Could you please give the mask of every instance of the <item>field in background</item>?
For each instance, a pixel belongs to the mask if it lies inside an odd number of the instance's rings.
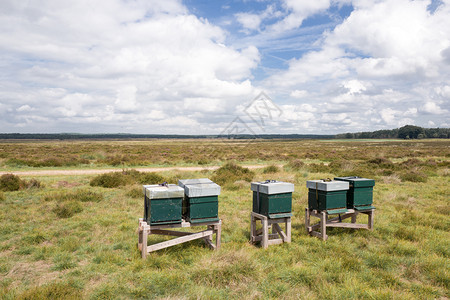
[[[389,141],[385,140],[356,141],[268,140],[261,141],[173,140],[149,140],[145,141],[56,141],[0,142],[0,171],[109,168],[117,168],[118,173],[102,177],[97,175],[20,177],[19,190],[0,192],[0,298],[12,299],[59,298],[115,299],[120,298],[295,298],[320,299],[363,298],[383,299],[390,298],[410,299],[449,298],[450,206],[450,140]],[[221,251],[215,252],[207,249],[202,242],[196,241],[152,253],[145,261],[141,259],[137,247],[136,221],[143,215],[142,183],[174,182],[178,179],[209,177],[222,185],[222,193],[219,197],[219,215],[223,222]],[[335,228],[329,230],[329,240],[323,242],[306,234],[304,227],[304,209],[307,204],[306,180],[356,174],[375,179],[374,199],[375,215],[374,231]],[[276,179],[295,183],[296,189],[293,198],[292,243],[262,249],[248,244],[251,198],[249,182],[255,180]],[[169,170],[157,174],[137,172],[132,168],[156,166],[203,166],[222,165],[231,161],[239,165],[285,165],[281,167],[268,166],[235,176],[231,173],[208,170],[194,171]],[[150,243],[165,239],[151,236]]]

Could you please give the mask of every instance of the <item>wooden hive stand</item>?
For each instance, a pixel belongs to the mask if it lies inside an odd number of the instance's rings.
[[[325,241],[329,237],[326,233],[326,228],[329,227],[354,228],[360,228],[372,230],[373,229],[374,213],[374,209],[367,210],[363,211],[353,210],[355,209],[349,209],[345,212],[337,217],[329,218],[329,212],[325,211],[311,210],[309,208],[305,208],[305,225],[307,232],[311,235],[319,238]],[[368,224],[360,224],[356,223],[356,218],[360,213],[368,215]],[[320,219],[319,223],[310,226],[311,216],[316,217]],[[351,217],[351,223],[346,223],[342,222],[343,220]],[[320,228],[320,232],[315,230]]]
[[[261,242],[261,247],[266,248],[270,245],[276,244],[280,244],[284,242],[289,243],[291,242],[291,217],[272,218],[253,212],[251,214],[250,243]],[[261,221],[262,228],[256,230],[257,220]],[[279,225],[279,223],[285,223],[286,232],[284,232]],[[269,235],[269,229],[271,225],[272,231]]]
[[[180,223],[176,224],[154,225],[149,225],[143,218],[139,218],[138,236],[139,235],[138,247],[141,252],[142,258],[146,258],[148,253],[197,239],[203,239],[204,241],[211,249],[218,250],[221,244],[221,220],[210,222],[198,223],[192,224],[184,220]],[[177,238],[151,245],[147,245],[148,237],[151,234],[174,236]],[[192,226],[207,226],[206,230],[198,232],[187,232],[168,230],[170,228],[186,228]],[[215,245],[213,242],[213,234],[216,234]]]

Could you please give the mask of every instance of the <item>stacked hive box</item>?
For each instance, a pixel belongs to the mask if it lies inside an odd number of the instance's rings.
[[[350,177],[337,177],[333,179],[340,181],[344,181],[349,183],[349,190],[347,194],[347,208],[351,209],[355,209],[360,211],[374,209],[372,205],[373,199],[373,188],[376,182],[372,179],[362,178],[355,176]]]
[[[144,206],[144,220],[151,225],[156,225],[178,223],[182,223],[182,204],[184,193],[184,189],[174,184],[167,184],[165,185],[144,185],[143,188],[145,197]]]
[[[218,221],[218,196],[220,193],[220,186],[205,177],[201,179],[193,179],[179,180],[178,185],[184,189],[183,215],[188,222],[197,223]]]
[[[315,180],[307,181],[307,188],[309,189],[308,198],[308,205],[310,210],[326,211],[329,213],[342,213],[347,211],[347,192],[349,188],[349,183],[344,181],[335,181]]]
[[[251,189],[253,192],[253,212],[272,218],[292,217],[292,193],[294,190],[294,185],[291,183],[269,180],[264,182],[255,182],[251,183]]]

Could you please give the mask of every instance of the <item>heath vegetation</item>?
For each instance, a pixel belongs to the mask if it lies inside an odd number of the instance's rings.
[[[128,299],[132,298],[197,299],[265,299],[269,298],[306,299],[449,299],[450,267],[450,205],[450,144],[449,140],[389,141],[314,141],[310,140],[238,141],[219,142],[212,140],[151,140],[147,141],[92,141],[0,142],[0,169],[8,173],[0,177],[0,299]],[[178,179],[208,177],[223,186],[219,200],[219,215],[222,220],[222,250],[212,252],[200,241],[194,241],[152,253],[143,261],[137,248],[137,221],[143,214],[142,184],[176,183]],[[328,229],[329,239],[325,242],[307,235],[304,228],[304,209],[307,205],[306,180],[348,175],[365,176],[376,180],[374,191],[375,220],[373,231],[336,228]],[[249,181],[275,179],[294,183],[292,231],[292,243],[272,246],[265,250],[249,243],[250,215],[252,200]],[[117,171],[100,175],[54,176],[45,175],[34,178],[9,174],[17,170],[34,170],[43,161],[55,162],[41,168],[96,168],[117,166]],[[136,171],[135,166],[179,166],[220,165],[216,170],[190,171],[176,170],[148,173]],[[160,236],[149,236],[149,243],[167,240]],[[248,169],[244,165],[262,165],[257,169]],[[58,159],[71,163],[59,165]],[[358,221],[367,222],[367,218],[359,217]]]

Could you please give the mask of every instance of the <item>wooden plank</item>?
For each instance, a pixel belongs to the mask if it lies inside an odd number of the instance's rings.
[[[147,252],[149,253],[158,250],[173,246],[178,244],[197,239],[202,238],[208,235],[212,235],[214,231],[210,230],[206,230],[201,232],[191,234],[186,236],[180,237],[167,241],[152,245],[147,247]]]
[[[285,225],[286,223],[286,237],[285,242],[290,243],[291,241],[291,218],[287,218]]]
[[[305,228],[307,231],[308,232],[309,232],[310,220],[309,208],[305,208]]]
[[[262,220],[267,219],[268,219],[267,216],[262,215],[254,212],[250,213],[255,217]]]
[[[221,246],[221,227],[222,223],[220,219],[219,222],[219,223],[214,225],[215,230],[216,234],[216,250],[219,250]]]
[[[268,222],[269,225],[275,224],[284,223],[288,217],[282,217],[284,218],[273,219],[269,219]]]
[[[368,229],[368,225],[364,224],[348,223],[330,223],[326,224],[326,227],[331,227],[348,228],[364,228]]]
[[[144,225],[143,228],[143,229],[142,248],[141,253],[142,258],[145,259],[147,255],[148,252],[147,243],[149,228],[149,226],[148,225]]]
[[[311,231],[310,233],[309,231],[309,234],[318,238],[322,238],[322,236],[320,232],[315,231]]]
[[[251,215],[250,230],[250,239],[252,243],[253,241],[253,236],[257,235],[256,234],[255,230],[256,228],[256,222],[255,218]]]
[[[326,234],[326,225],[327,217],[326,212],[322,212],[321,215],[321,219],[320,223],[322,238],[324,240],[326,240],[327,235]]]
[[[208,246],[212,249],[214,249],[212,250],[216,249],[216,246],[213,244],[211,239],[208,238],[211,236],[208,236],[204,238],[203,239]]]
[[[253,237],[255,242],[263,241],[262,240],[263,236],[261,235],[257,235],[259,236],[255,236]],[[271,239],[275,239],[279,238],[279,235],[277,234],[269,234],[268,236],[269,240]]]
[[[316,230],[320,228],[320,223],[321,222],[317,223],[309,227],[311,230]]]
[[[262,226],[263,228],[261,244],[263,248],[267,248],[268,246],[268,219],[266,218],[264,219],[262,219]]]
[[[281,237],[284,242],[285,240],[286,242],[287,238],[286,234],[282,231],[281,227],[277,224],[273,224],[273,227],[278,233]]]
[[[168,230],[158,229],[152,229],[151,232],[151,234],[167,235],[172,236],[184,236],[192,234],[191,232],[184,232]]]
[[[220,223],[221,221],[222,220],[210,222],[194,223],[187,222],[184,220],[180,223],[169,224],[155,225],[151,225],[151,229],[159,229],[178,228],[186,228],[191,227],[198,226],[215,225]]]
[[[281,239],[274,239],[272,240],[268,240],[267,245],[270,246],[268,245],[282,244],[283,242],[283,240]]]

